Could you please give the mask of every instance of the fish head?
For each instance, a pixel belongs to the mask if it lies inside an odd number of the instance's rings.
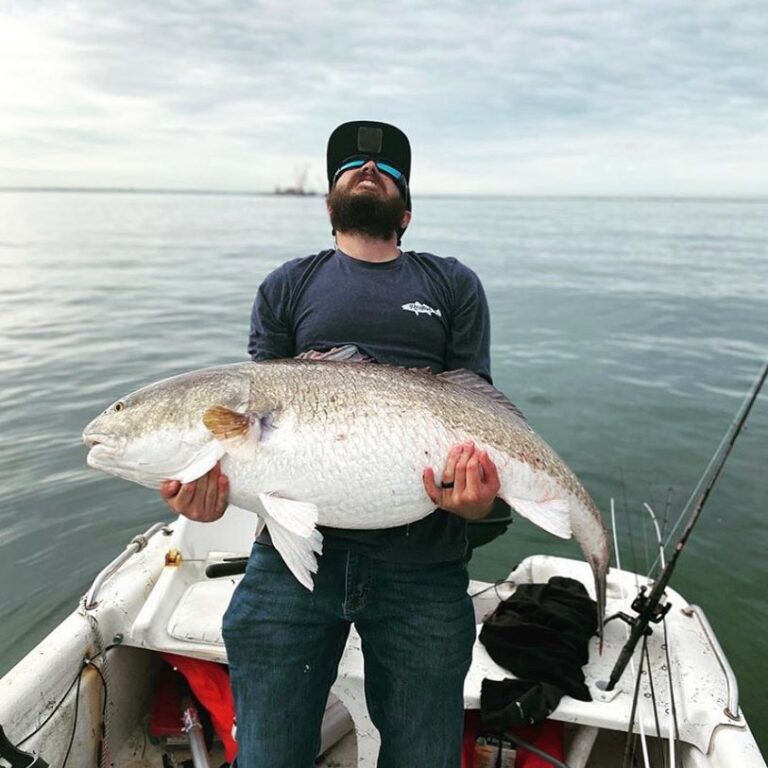
[[[249,400],[250,380],[233,366],[193,372],[169,378],[138,390],[114,402],[84,428],[83,439],[89,450],[87,461],[89,466],[152,488],[158,488],[163,480],[168,479],[190,482],[205,474],[223,455],[221,445],[203,423],[203,415],[212,405],[222,405],[237,411],[246,410]]]

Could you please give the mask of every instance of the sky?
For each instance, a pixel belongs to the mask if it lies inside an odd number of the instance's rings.
[[[328,134],[342,121],[357,119],[383,120],[398,125],[408,134],[413,148],[412,189],[415,194],[768,196],[768,5],[765,0],[390,0],[386,3],[342,0],[226,0],[71,0],[0,0],[0,186],[124,187],[258,191],[294,184],[304,170],[309,188],[325,192],[324,155]]]

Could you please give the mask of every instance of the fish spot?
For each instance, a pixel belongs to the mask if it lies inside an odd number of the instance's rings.
[[[337,441],[341,441],[346,440],[348,436],[344,433],[340,433],[335,436],[335,440]]]

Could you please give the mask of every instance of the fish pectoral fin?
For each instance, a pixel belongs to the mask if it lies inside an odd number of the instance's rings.
[[[322,534],[317,530],[318,512],[317,506],[311,503],[298,501],[275,494],[260,493],[259,498],[264,508],[264,519],[273,544],[280,554],[286,565],[301,584],[311,591],[313,590],[312,574],[317,573],[318,565],[316,555],[322,554]]]
[[[555,498],[539,501],[531,499],[509,498],[504,500],[520,514],[544,530],[558,537],[566,539],[572,537],[572,531],[570,521],[570,504],[565,498]]]
[[[257,514],[257,525],[254,533],[254,537],[258,537],[262,532],[266,526],[266,522],[263,516]]]
[[[192,482],[200,478],[212,469],[218,461],[222,458],[224,451],[221,445],[216,441],[209,441],[201,453],[198,453],[190,463],[168,477],[168,479],[175,479],[182,483],[187,483]]]
[[[224,442],[232,440],[244,440],[249,438],[257,443],[261,436],[261,421],[258,415],[250,412],[242,413],[221,405],[210,406],[204,413],[202,419],[205,426],[214,436],[219,441]]]

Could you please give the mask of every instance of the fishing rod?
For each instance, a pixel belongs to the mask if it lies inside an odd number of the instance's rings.
[[[768,376],[768,363],[767,361],[724,438],[680,516],[680,520],[690,511],[688,522],[670,560],[659,576],[650,593],[646,595],[646,587],[642,587],[631,608],[639,614],[633,618],[622,613],[612,618],[620,617],[629,623],[632,628],[628,639],[619,656],[607,682],[602,681],[599,687],[607,691],[613,690],[630,660],[640,639],[651,632],[648,624],[660,622],[669,610],[672,604],[661,605],[661,600],[671,577],[678,559],[720,474],[737,438],[741,432],[752,408]]]

